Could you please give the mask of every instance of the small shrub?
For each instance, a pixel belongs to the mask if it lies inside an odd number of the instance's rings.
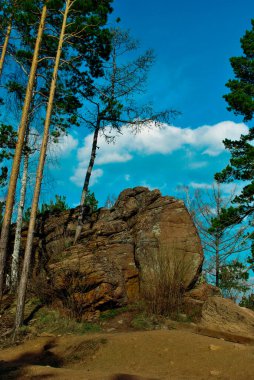
[[[84,312],[87,306],[85,303],[80,300],[80,296],[89,290],[88,286],[84,282],[84,275],[78,270],[72,269],[63,271],[61,275],[63,279],[61,288],[57,290],[57,297],[62,301],[63,305],[69,312],[70,317],[74,318],[78,321],[81,321]]]
[[[49,305],[52,303],[56,296],[55,290],[53,286],[52,281],[48,276],[46,272],[42,271],[44,272],[41,272],[35,276],[33,276],[30,282],[29,287],[29,294],[35,296],[39,303],[43,305]]]
[[[148,312],[153,314],[173,317],[178,315],[181,310],[183,302],[183,296],[185,288],[184,285],[193,264],[191,260],[187,257],[183,249],[177,249],[174,244],[171,250],[166,246],[160,246],[153,254],[147,255],[147,263],[143,273],[143,282],[142,291],[144,299],[146,303]]]

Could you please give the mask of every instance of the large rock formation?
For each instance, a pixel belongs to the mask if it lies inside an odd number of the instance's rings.
[[[172,197],[164,196],[157,190],[150,191],[142,186],[122,191],[113,209],[102,208],[88,217],[84,224],[78,244],[73,246],[72,242],[77,220],[77,209],[67,211],[58,215],[52,216],[41,223],[35,240],[36,249],[39,256],[43,253],[47,258],[47,266],[53,275],[55,288],[60,298],[73,302],[81,308],[84,313],[96,310],[104,310],[109,307],[117,306],[137,300],[146,288],[153,286],[153,280],[161,273],[157,271],[165,270],[173,276],[178,275],[185,289],[190,288],[194,285],[198,277],[203,261],[203,254],[198,234],[191,218],[183,202]]]
[[[78,244],[73,245],[73,241],[77,222],[78,208],[52,215],[38,221],[34,244],[35,267],[32,285],[36,287],[40,296],[44,293],[50,297],[52,291],[54,298],[77,316],[87,318],[96,316],[100,311],[126,304],[140,299],[155,287],[165,280],[174,285],[175,280],[185,291],[182,307],[184,312],[198,322],[196,329],[198,333],[242,343],[254,343],[254,312],[240,307],[231,301],[221,297],[219,288],[204,283],[194,286],[199,275],[203,260],[203,254],[198,234],[191,218],[182,201],[169,197],[163,197],[158,190],[150,191],[145,187],[124,190],[120,195],[114,207],[110,209],[103,208],[88,216],[83,226]],[[45,288],[45,282],[40,282],[41,267],[44,266],[48,280],[49,289]],[[27,231],[25,227],[22,235],[24,248]],[[36,275],[38,282],[36,286]]]

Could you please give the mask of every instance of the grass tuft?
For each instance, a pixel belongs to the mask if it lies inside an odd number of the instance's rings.
[[[57,310],[54,310],[44,307],[36,313],[36,318],[30,322],[35,330],[40,333],[44,332],[58,335],[59,334],[74,334],[81,335],[85,333],[94,332],[101,332],[101,327],[97,324],[89,322],[78,322],[70,318],[60,314]]]

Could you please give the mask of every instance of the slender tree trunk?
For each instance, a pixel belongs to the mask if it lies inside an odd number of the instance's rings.
[[[215,257],[216,263],[215,262],[216,270],[216,286],[219,287],[220,285],[220,280],[219,276],[220,272],[220,256],[221,254],[220,249],[221,243],[220,236],[220,232],[216,233],[218,234],[215,234],[215,249],[216,259]],[[219,218],[221,214],[222,205],[221,190],[220,185],[221,184],[217,183],[217,187],[213,186],[214,199],[216,200],[216,213],[218,217]]]
[[[36,181],[33,198],[27,239],[25,252],[22,272],[18,292],[17,307],[15,325],[15,335],[23,320],[26,291],[30,265],[34,232],[40,192],[43,175],[44,163],[45,163],[49,134],[50,123],[56,86],[58,72],[64,39],[68,13],[70,8],[71,1],[67,0],[63,20],[57,53],[55,63],[51,84],[44,129],[43,139],[41,147],[39,162],[36,177]]]
[[[78,219],[78,225],[77,225],[75,234],[74,243],[75,245],[79,238],[82,228],[84,218],[85,208],[85,203],[88,190],[89,186],[90,179],[94,164],[96,156],[97,144],[99,131],[100,127],[100,123],[99,119],[98,119],[96,128],[94,132],[93,138],[92,151],[91,149],[90,161],[87,170],[83,187],[82,192],[80,204],[80,209]]]
[[[12,28],[12,22],[10,22],[7,28],[7,32],[6,33],[4,42],[0,59],[0,77],[1,77],[5,60],[5,58],[9,41]]]
[[[215,284],[218,288],[220,285],[219,277],[220,269],[220,261],[219,250],[217,246],[217,243],[216,245],[216,259],[215,257],[216,262],[215,264],[216,266],[216,270],[215,268],[216,272]]]
[[[43,7],[41,17],[37,38],[30,73],[28,84],[27,86],[25,99],[19,131],[17,144],[13,161],[12,169],[9,184],[4,216],[2,225],[0,245],[0,299],[3,293],[4,275],[8,240],[13,208],[17,181],[24,143],[29,112],[32,97],[38,63],[38,58],[47,14],[47,7],[46,3]]]
[[[96,156],[97,145],[98,137],[100,126],[100,119],[98,115],[95,131],[94,132],[92,148],[90,157],[90,161],[88,166],[82,191],[81,199],[80,204],[80,209],[78,218],[78,222],[75,233],[74,244],[76,244],[80,236],[84,220],[85,212],[85,206],[86,196],[88,191],[90,179],[94,164]],[[116,50],[117,49],[113,48],[113,64],[111,78],[112,87],[111,88],[111,98],[114,99],[115,97],[115,87],[117,67],[116,62]],[[98,113],[99,115],[99,108]]]
[[[28,174],[29,154],[27,151],[24,156],[23,174],[22,177],[21,184],[20,199],[18,209],[18,213],[17,217],[16,226],[14,246],[12,257],[11,272],[11,288],[14,292],[17,287],[18,280],[19,258],[21,239],[21,235],[23,218],[23,214],[26,194]]]

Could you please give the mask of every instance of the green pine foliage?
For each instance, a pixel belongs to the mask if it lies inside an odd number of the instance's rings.
[[[228,103],[228,110],[233,111],[237,115],[244,115],[244,121],[249,121],[253,118],[254,110],[254,85],[253,81],[254,75],[254,19],[251,21],[252,25],[252,29],[250,31],[246,31],[245,35],[241,39],[241,47],[243,51],[243,56],[237,57],[231,57],[230,62],[232,67],[235,75],[235,79],[229,80],[226,85],[230,89],[230,93],[224,96],[224,97]]]
[[[85,92],[90,93],[93,79],[104,75],[103,65],[108,58],[111,50],[111,34],[106,25],[108,16],[112,11],[111,0],[87,1],[76,0],[72,5],[69,15],[65,41],[62,52],[62,59],[58,75],[58,79],[51,122],[51,136],[54,142],[58,141],[59,137],[69,129],[79,125],[79,115],[86,100],[77,93],[78,84],[74,77],[82,78],[82,85]],[[0,4],[0,47],[3,43],[8,25],[12,25],[11,37],[7,52],[8,60],[1,81],[0,113],[14,114],[18,120],[21,116],[27,84],[42,8],[45,2],[44,0],[2,0]],[[41,131],[44,119],[54,63],[58,42],[62,21],[62,12],[65,6],[65,0],[47,0],[48,9],[46,23],[40,53],[37,76],[28,124],[30,129]],[[0,185],[6,184],[8,172],[6,160],[11,158],[11,154],[14,147],[12,143],[17,127],[13,123],[14,118],[10,116],[7,122],[14,125],[8,126],[0,125],[0,162],[2,166],[0,176]]]
[[[224,297],[232,299],[236,301],[238,295],[245,292],[249,289],[248,284],[249,274],[246,270],[246,268],[244,264],[237,260],[233,260],[232,262],[220,268],[219,278],[220,280],[220,288]]]
[[[68,205],[66,200],[66,196],[56,195],[54,200],[50,200],[49,203],[42,203],[42,204],[37,213],[38,217],[44,217],[49,215],[50,214],[57,214],[67,210],[70,209],[69,205]],[[88,191],[88,192],[85,205],[89,206],[92,213],[98,209],[98,201],[96,200],[94,192],[92,192]],[[31,210],[30,206],[29,209],[28,207],[25,212],[23,219],[25,222],[29,222]],[[1,214],[1,202],[0,204],[0,216]]]
[[[61,63],[58,74],[57,90],[55,95],[53,112],[51,120],[51,132],[54,138],[58,137],[70,127],[79,126],[78,114],[84,104],[77,92],[78,85],[75,76],[81,77],[85,92],[90,93],[91,85],[93,79],[104,75],[103,64],[109,57],[111,46],[111,33],[106,26],[108,14],[112,12],[112,0],[86,1],[76,1],[72,5],[68,18],[68,24],[65,41],[62,51]],[[7,54],[11,63],[6,71],[2,82],[6,91],[4,99],[11,95],[15,97],[15,101],[19,100],[21,113],[27,82],[27,77],[23,72],[29,73],[40,19],[40,12],[44,4],[43,0],[21,1],[15,0],[9,1],[0,1],[0,43],[4,41],[5,34],[8,24],[12,22],[12,34],[15,38],[10,41]],[[50,81],[53,69],[55,56],[58,44],[58,39],[62,22],[62,11],[65,6],[65,0],[47,0],[48,9],[45,29],[40,51],[40,57],[37,72],[36,88],[34,92],[33,107],[36,111],[37,118],[36,122],[42,124],[51,82]],[[18,72],[18,75],[13,74]]]
[[[55,201],[50,200],[50,202],[49,204],[43,203],[41,207],[40,214],[43,215],[50,213],[61,212],[67,210],[69,207],[66,202],[66,197],[64,196],[55,195]]]
[[[254,310],[254,294],[252,293],[248,295],[244,295],[242,298],[241,302],[239,304],[240,306],[248,308]]]
[[[248,135],[242,135],[239,140],[234,141],[227,139],[224,142],[225,147],[231,154],[230,162],[225,169],[215,175],[215,179],[219,182],[245,181],[246,183],[240,195],[234,197],[233,204],[230,208],[223,210],[221,220],[214,220],[215,227],[226,224],[229,225],[241,223],[247,216],[252,224],[254,205],[254,147],[253,143],[254,137],[254,127],[250,126]],[[234,72],[235,78],[229,81],[226,85],[230,90],[224,97],[228,103],[228,109],[232,111],[237,115],[243,116],[243,121],[249,121],[253,120],[254,110],[254,18],[252,21],[252,29],[246,32],[241,39],[241,46],[243,51],[243,55],[239,57],[232,57],[230,61]],[[249,237],[253,237],[251,233]]]
[[[59,195],[55,195],[55,200],[50,200],[50,202],[48,203],[43,203],[39,209],[37,215],[43,217],[50,214],[59,213],[65,211],[69,209],[69,207],[66,201],[66,197],[64,196]],[[26,222],[29,222],[31,210],[30,206],[26,211],[25,211],[23,220]]]
[[[96,200],[94,192],[91,192],[89,189],[86,196],[85,206],[90,206],[91,213],[92,212],[93,212],[97,210],[98,208],[98,201]]]

